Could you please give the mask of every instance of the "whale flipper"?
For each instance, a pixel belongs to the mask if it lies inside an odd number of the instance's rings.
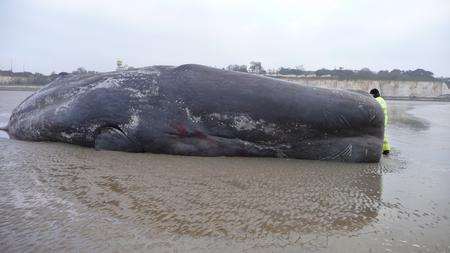
[[[142,148],[133,141],[128,138],[124,133],[124,132],[117,128],[113,127],[104,127],[97,130],[97,134],[95,138],[95,149],[98,150],[126,151],[129,152],[143,152]]]

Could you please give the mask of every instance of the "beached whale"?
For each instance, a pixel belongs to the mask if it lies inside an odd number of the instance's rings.
[[[355,162],[378,162],[380,158],[384,131],[383,114],[377,102],[370,96],[350,91],[326,89],[303,86],[294,83],[256,75],[222,70],[205,66],[189,64],[177,67],[165,66],[155,66],[131,70],[94,74],[69,75],[61,76],[26,99],[13,111],[7,129],[11,138],[33,141],[57,141],[108,150],[206,156],[252,156],[331,160]]]

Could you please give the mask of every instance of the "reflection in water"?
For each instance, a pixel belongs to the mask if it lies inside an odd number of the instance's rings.
[[[245,243],[247,247],[263,247],[275,244],[304,244],[303,236],[356,231],[376,219],[380,203],[381,185],[381,175],[377,164],[351,164],[279,159],[225,158],[210,158],[121,153],[117,152],[95,152],[91,149],[62,144],[44,144],[5,140],[0,142],[2,167],[0,181],[9,183],[2,186],[2,192],[9,192],[1,202],[1,210],[7,210],[10,218],[4,225],[20,230],[24,238],[41,233],[49,239],[47,246],[51,248],[62,245],[59,236],[61,229],[72,239],[65,242],[69,244],[83,242],[87,249],[97,246],[94,239],[118,240],[128,237],[128,225],[141,232],[140,236],[157,236],[163,241],[177,236],[193,238],[218,238]],[[6,243],[19,249],[21,245],[10,241]],[[104,227],[105,220],[112,229]],[[52,228],[41,232],[42,227]],[[199,243],[198,247],[208,247]],[[68,220],[75,223],[67,224]]]
[[[416,117],[408,112],[410,110],[413,108],[413,102],[408,103],[408,101],[402,101],[399,105],[399,101],[390,101],[390,105],[388,109],[389,111],[389,123],[396,127],[412,129],[412,130],[421,131],[426,130],[430,127],[430,123],[425,119]]]

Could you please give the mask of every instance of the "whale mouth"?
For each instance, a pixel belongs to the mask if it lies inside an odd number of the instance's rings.
[[[96,129],[94,133],[94,146],[96,150],[106,150],[117,151],[138,152],[144,152],[143,148],[140,144],[128,137],[126,133],[117,125],[106,125]]]

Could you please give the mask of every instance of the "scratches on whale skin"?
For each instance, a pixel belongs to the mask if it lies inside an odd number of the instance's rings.
[[[91,87],[90,91],[91,90],[99,89],[103,88],[107,89],[114,88],[118,88],[120,85],[121,80],[110,77],[105,80],[101,82],[96,83],[95,86]]]
[[[132,114],[129,119],[129,121],[125,124],[123,126],[124,128],[131,129],[135,129],[139,126],[140,122],[140,118],[138,114]]]
[[[322,113],[323,116],[326,122],[327,120],[330,124],[330,126],[344,126],[348,128],[351,128],[352,126],[345,116],[341,114],[337,114],[337,115],[331,113],[327,110],[323,110]]]
[[[350,128],[352,127],[350,123],[342,114],[338,114],[338,117],[339,119],[342,123],[343,124],[349,128]]]
[[[340,125],[336,117],[332,117],[334,116],[327,110],[325,109],[321,111],[324,119],[324,122],[329,122],[326,125],[335,127],[336,126]]]
[[[131,92],[133,97],[138,98],[143,98],[147,97],[158,96],[159,94],[159,87],[157,86],[149,86],[148,88],[143,91],[141,91],[137,89],[126,87],[128,88],[124,88],[124,90],[127,90]]]
[[[85,86],[79,87],[74,88],[67,91],[63,94],[61,94],[61,102],[56,104],[56,108],[54,112],[55,115],[62,114],[66,113],[76,102],[81,96],[89,92],[99,89],[107,89],[116,88],[120,87],[120,80],[111,77],[99,82],[94,82]]]
[[[351,160],[352,152],[352,144],[348,144],[344,149],[336,153],[319,159],[320,160],[334,160],[345,161],[349,161]]]
[[[231,115],[225,114],[213,113],[209,114],[209,118],[225,122],[238,131],[261,131],[267,134],[271,135],[275,134],[278,130],[276,124],[271,123],[267,122],[262,119],[254,119],[250,116],[246,114],[239,114]]]
[[[77,141],[78,140],[83,139],[83,135],[84,136],[82,132],[61,132],[59,136],[56,137],[57,139],[68,142],[68,143],[72,143]],[[85,138],[86,140],[88,139],[86,138]]]
[[[194,115],[189,108],[185,107],[187,108],[185,108],[186,116],[192,123],[196,124],[200,123],[201,119],[201,117],[197,116]]]
[[[253,130],[257,128],[257,125],[261,122],[253,120],[252,118],[244,115],[238,115],[240,116],[236,116],[232,119],[234,119],[233,125],[236,129],[241,131],[244,130]]]

